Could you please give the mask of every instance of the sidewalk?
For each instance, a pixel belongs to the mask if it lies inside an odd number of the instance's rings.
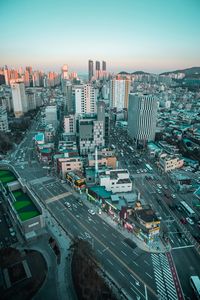
[[[117,223],[112,220],[106,213],[102,211],[102,213],[97,215],[101,218],[126,238],[133,240],[133,241],[138,247],[139,248],[147,252],[158,253],[167,251],[166,247],[165,247],[160,239],[150,245],[148,245],[142,240],[132,233],[127,231],[126,229],[122,227],[120,228]],[[96,212],[97,205],[94,204],[87,200],[87,197],[85,193],[80,194],[78,193],[67,184],[65,184],[64,187],[73,194],[76,199],[81,198],[86,206],[91,209],[92,209]]]
[[[59,247],[61,255],[60,260],[60,264],[57,265],[57,277],[59,300],[65,300],[69,299],[72,300],[76,300],[77,298],[74,289],[71,276],[71,253],[70,249],[71,241],[69,237],[68,237],[66,233],[57,222],[50,214],[47,210],[45,213],[46,224],[49,232],[52,237],[54,237]]]

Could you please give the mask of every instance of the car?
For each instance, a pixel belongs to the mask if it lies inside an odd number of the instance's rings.
[[[173,194],[171,195],[173,199],[176,199],[176,196],[177,195]]]
[[[76,209],[77,209],[77,205],[73,203],[72,206]]]
[[[89,214],[94,215],[95,215],[95,211],[91,209],[89,209],[88,212]]]
[[[92,220],[89,216],[88,219],[89,222],[92,221]]]
[[[180,221],[182,224],[187,224],[187,219],[185,218],[181,218]]]
[[[166,189],[168,189],[167,185],[163,185],[164,189],[168,190]]]
[[[83,206],[83,204],[82,200],[79,199],[78,202],[79,205],[82,206]]]
[[[194,222],[191,218],[187,217],[186,218],[187,222],[191,225],[194,225]]]
[[[176,205],[176,209],[179,211],[182,211],[182,208],[178,205]]]
[[[89,239],[92,237],[88,234],[90,233],[85,232],[85,237]]]
[[[72,205],[68,202],[63,203],[65,204],[65,207],[66,205],[69,209],[71,206]]]

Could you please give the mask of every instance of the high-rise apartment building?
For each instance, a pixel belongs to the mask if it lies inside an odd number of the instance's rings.
[[[70,80],[62,80],[62,91],[64,95],[64,112],[67,113],[73,113],[74,111],[74,106],[72,102],[72,84]]]
[[[104,61],[102,61],[102,71],[106,71],[106,62]]]
[[[6,108],[5,106],[0,106],[0,131],[7,132],[9,129],[8,124],[8,120]]]
[[[90,82],[94,74],[94,70],[92,69],[94,69],[93,65],[93,61],[91,60],[89,60],[88,63],[88,78]]]
[[[110,106],[112,107],[116,107],[118,111],[119,111],[125,108],[128,108],[128,103],[130,88],[130,80],[128,79],[119,79],[115,78],[110,81]]]
[[[77,123],[78,142],[80,154],[85,155],[89,153],[94,153],[96,146],[99,150],[100,149],[104,148],[105,144],[106,125],[105,124],[105,105],[103,101],[99,101],[97,104],[97,114],[87,114],[79,115],[79,117]]]
[[[10,77],[9,72],[7,65],[5,65],[4,70],[5,81],[6,85],[9,85],[10,81]]]
[[[11,80],[10,82],[12,94],[13,107],[14,113],[16,118],[23,116],[24,113],[28,111],[27,98],[25,92],[25,86],[23,80],[17,79],[19,80]]]
[[[63,64],[62,71],[62,77],[61,75],[62,79],[66,79],[64,80],[69,79],[68,68],[69,67],[65,64],[64,66]]]
[[[138,94],[130,93],[129,96],[128,119],[128,132],[130,136],[136,142],[136,146],[140,146],[144,147],[148,141],[154,141],[155,137],[156,126],[157,110],[157,101],[154,96],[146,94]]]
[[[96,111],[97,93],[97,89],[96,89],[90,84],[85,84],[83,85],[79,85],[73,86],[72,95],[74,101],[75,107],[75,113],[78,114],[91,113],[95,113]]]
[[[96,79],[99,79],[101,75],[100,66],[100,62],[98,61],[96,61],[96,70],[95,75]]]
[[[100,71],[100,62],[98,61],[96,61],[96,71]]]

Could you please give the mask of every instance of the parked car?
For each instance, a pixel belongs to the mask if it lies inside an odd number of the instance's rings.
[[[91,209],[89,209],[88,212],[89,214],[94,215],[95,215],[95,211]]]
[[[185,218],[181,218],[180,221],[182,224],[187,224],[187,219]]]
[[[70,208],[71,206],[72,205],[68,202],[66,202],[64,203],[66,207]]]
[[[187,222],[191,225],[194,225],[194,222],[191,218],[187,217],[186,218]]]

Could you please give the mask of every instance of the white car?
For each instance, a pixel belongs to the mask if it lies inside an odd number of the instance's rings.
[[[88,234],[90,233],[85,232],[85,237],[89,239],[92,237]]]
[[[194,225],[194,222],[191,218],[187,217],[186,218],[187,222],[191,225]]]
[[[94,215],[95,215],[95,214],[94,210],[90,209],[88,211],[89,214]]]
[[[65,207],[66,205],[69,209],[71,206],[72,205],[68,202],[63,203],[65,204]]]
[[[177,195],[173,194],[171,195],[173,199],[176,199],[176,196]]]

